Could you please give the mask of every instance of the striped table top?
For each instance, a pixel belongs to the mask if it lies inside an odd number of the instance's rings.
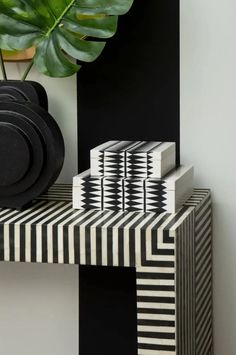
[[[208,189],[195,189],[192,196],[178,213],[174,214],[163,213],[117,212],[112,211],[76,210],[72,208],[72,189],[71,185],[56,184],[49,191],[34,202],[31,207],[21,212],[10,209],[0,209],[0,261],[42,262],[49,263],[61,263],[99,265],[114,265],[114,258],[116,266],[135,266],[135,237],[132,231],[145,230],[169,230],[177,227],[188,213],[190,209],[197,209],[210,193]],[[118,240],[122,244],[123,252],[116,253],[113,249],[118,248]],[[125,259],[127,245],[130,250],[129,256]],[[92,252],[96,249],[96,255]]]

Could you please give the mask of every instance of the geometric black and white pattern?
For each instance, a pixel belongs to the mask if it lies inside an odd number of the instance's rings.
[[[141,142],[129,141],[109,141],[99,146],[94,148],[90,151],[91,167],[91,175],[97,176],[118,177],[122,178],[126,177],[126,152]]]
[[[62,200],[58,197],[52,201],[44,195],[42,200],[35,201],[32,207],[22,212],[8,209],[0,209],[0,260],[5,261],[37,262],[132,267],[136,267],[137,297],[137,327],[138,331],[137,348],[138,355],[160,355],[167,354],[190,355],[212,355],[212,248],[211,225],[211,199],[209,190],[196,189],[191,197],[177,213],[171,214],[165,212],[160,214],[152,213],[82,210],[73,210],[71,202]]]
[[[132,178],[132,179],[128,178],[124,179],[124,211],[145,211],[145,180],[143,179]]]
[[[91,150],[90,156],[91,160],[91,176],[103,176],[127,178],[140,178],[144,179],[149,177],[154,178],[161,178],[175,167],[175,143],[163,142],[130,141],[129,141],[109,141]]]
[[[119,142],[117,141],[109,141],[107,142],[102,144],[90,150],[90,159],[91,175],[98,176],[104,176],[104,151],[110,147],[111,147]]]
[[[103,178],[90,176],[89,169],[73,178],[73,195],[74,207],[80,209],[98,209],[103,210]]]
[[[152,179],[148,179],[145,184],[146,197],[145,200],[146,201],[145,210],[148,212],[164,212],[165,208],[168,203],[168,201],[173,199],[175,202],[175,199],[173,195],[175,192],[174,190],[167,191],[164,181],[156,181]]]
[[[175,143],[161,142],[142,142],[133,148],[128,150],[126,156],[126,168],[127,172],[126,176],[129,178],[161,178],[175,167]]]
[[[126,152],[138,144],[137,142],[123,141],[121,141],[109,148],[104,151],[104,176],[111,176],[121,178],[125,178],[126,176]]]
[[[166,211],[174,214],[191,195],[193,190],[193,168],[181,166],[162,179],[146,178],[148,179],[134,178],[106,177],[107,176],[91,176],[89,170],[75,177],[73,181],[73,204],[74,208],[85,209],[94,209],[120,211],[128,211],[151,212],[159,213]]]
[[[160,212],[167,211],[171,213],[175,213],[191,195],[193,190],[193,167],[181,166],[174,171],[173,171],[164,178],[162,179],[156,179],[152,178],[146,179],[145,184],[145,192],[146,196],[145,201],[145,212]]]
[[[72,197],[72,185],[70,184],[60,184],[59,183],[52,185],[48,190],[48,191],[38,197],[37,199],[42,200],[57,201],[70,201],[71,203]]]
[[[189,297],[194,303],[193,312],[193,316],[195,320],[193,327],[194,331],[193,354],[213,354],[212,345],[212,340],[213,336],[212,331],[213,327],[212,320],[213,316],[212,301],[212,214],[211,197],[209,193],[208,193],[199,204],[198,197],[193,195],[187,202],[186,207],[195,204],[194,215],[194,244],[193,248],[194,268],[192,271],[194,284]],[[188,256],[186,252],[187,244],[185,244],[185,248],[183,254],[179,258],[180,262],[185,255],[186,262],[192,267],[190,260],[187,259]],[[199,198],[205,194],[206,190],[197,189]],[[186,238],[188,238],[188,230],[185,230]],[[192,254],[188,257],[191,258]]]
[[[123,210],[124,206],[123,195],[123,188],[124,190],[123,183],[123,179],[116,178],[110,177],[104,177],[103,180],[103,204],[102,209],[105,210],[109,210],[118,211]]]

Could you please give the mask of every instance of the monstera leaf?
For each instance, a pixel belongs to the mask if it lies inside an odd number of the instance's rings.
[[[0,0],[0,48],[7,50],[21,50],[36,46],[36,52],[34,58],[34,63],[40,73],[54,77],[63,77],[72,75],[79,70],[80,66],[70,59],[74,58],[83,62],[90,62],[95,60],[101,53],[106,43],[100,39],[111,38],[116,33],[118,16],[126,13],[132,5],[133,0]]]

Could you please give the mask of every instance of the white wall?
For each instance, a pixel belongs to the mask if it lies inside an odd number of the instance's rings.
[[[63,355],[67,354],[78,355],[78,266],[6,263],[0,262],[0,355]],[[40,82],[46,89],[49,99],[49,111],[56,120],[60,127],[65,141],[66,154],[64,166],[58,182],[71,183],[73,177],[77,172],[77,109],[76,76],[63,79],[54,79],[39,75],[34,69],[27,79]],[[7,64],[7,71],[10,79],[20,79],[26,64],[12,64]]]
[[[0,262],[0,355],[78,355],[78,266],[13,263],[8,263]]]
[[[208,187],[212,189],[214,204],[214,315],[215,355],[232,355],[236,354],[236,234],[236,200],[236,166],[235,162],[236,142],[235,134],[236,129],[236,0],[181,0],[181,146],[182,161],[195,164],[196,175],[196,186]]]

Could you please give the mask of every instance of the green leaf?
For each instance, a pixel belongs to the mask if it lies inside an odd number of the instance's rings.
[[[35,65],[40,72],[48,76],[59,77],[69,76],[80,70],[80,65],[76,65],[73,59],[77,59],[83,62],[90,62],[95,60],[101,54],[106,42],[96,41],[96,38],[109,38],[113,36],[117,29],[118,16],[127,12],[130,8],[134,0],[27,0],[0,0],[0,48],[7,50],[21,50],[36,46],[36,51],[34,61]]]
[[[54,34],[46,40],[41,42],[39,46],[37,47],[35,57],[35,63],[40,72],[46,75],[54,77],[64,77],[69,76],[73,74],[79,70],[80,66],[77,65],[69,61],[60,49],[58,41]]]
[[[0,48],[7,50],[20,50],[26,49],[32,47],[32,44],[38,39],[38,35],[35,33],[25,33],[27,34],[17,35],[19,36],[7,35],[0,35]]]
[[[86,14],[90,14],[101,13],[109,15],[122,15],[128,12],[131,7],[133,3],[133,0],[76,0],[76,2],[80,8],[80,12]]]
[[[74,33],[68,31],[62,28],[60,30],[60,28],[56,31],[55,32],[55,36],[57,36],[58,42],[59,43],[60,43],[62,49],[67,53],[73,57],[79,60],[86,62],[93,62],[102,51],[105,45],[105,43],[103,42],[87,41],[82,40]]]
[[[100,38],[109,38],[113,36],[116,32],[117,28],[118,16],[96,15],[90,16],[92,15],[83,15],[77,12],[71,11],[63,21],[63,26],[70,31],[82,34],[83,35]]]

